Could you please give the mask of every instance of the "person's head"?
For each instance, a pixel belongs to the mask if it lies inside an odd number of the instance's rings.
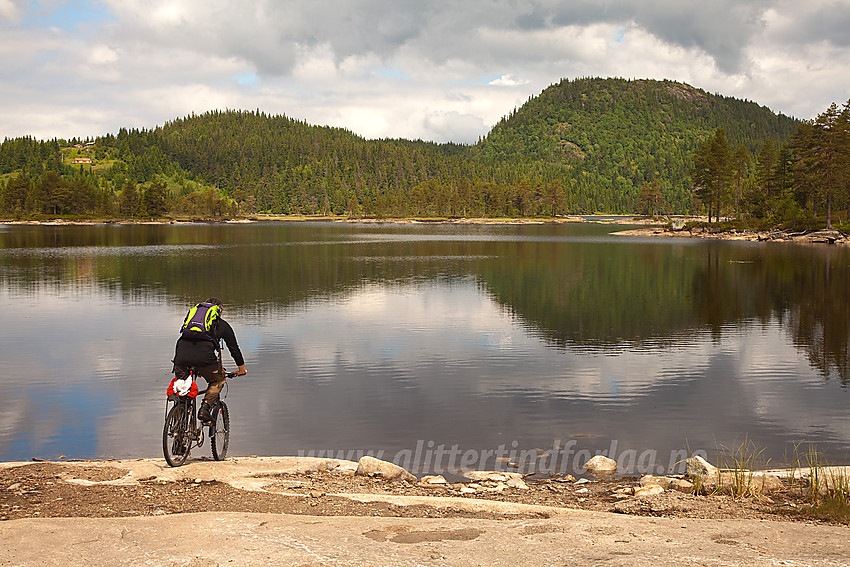
[[[210,304],[219,306],[220,310],[222,308],[222,304],[221,300],[215,297],[211,297],[207,299],[206,298],[205,302]]]

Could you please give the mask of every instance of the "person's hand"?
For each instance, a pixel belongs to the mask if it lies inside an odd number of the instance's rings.
[[[240,365],[239,367],[238,365],[238,370],[236,374],[239,376],[243,376],[247,374],[247,372],[245,368],[245,365]]]

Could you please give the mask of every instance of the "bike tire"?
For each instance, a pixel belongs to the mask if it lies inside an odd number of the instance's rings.
[[[162,443],[163,441],[163,450],[166,462],[173,467],[181,466],[187,459],[191,448],[192,440],[189,434],[188,412],[185,403],[176,403],[167,413],[163,430]]]
[[[216,412],[215,419],[210,432],[213,459],[219,461],[225,459],[229,443],[230,427],[229,412],[225,402],[220,402],[220,407],[218,412]]]

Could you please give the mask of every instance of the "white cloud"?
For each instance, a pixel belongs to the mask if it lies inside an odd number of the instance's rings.
[[[512,74],[504,74],[499,78],[489,82],[488,84],[495,86],[518,86],[525,85],[529,83],[529,81],[522,79],[515,79]]]
[[[16,4],[11,0],[0,0],[0,21],[7,21],[12,22],[16,20],[18,16],[18,10]]]
[[[119,58],[118,52],[106,45],[95,45],[90,51],[90,62],[96,64],[108,64],[117,62]]]

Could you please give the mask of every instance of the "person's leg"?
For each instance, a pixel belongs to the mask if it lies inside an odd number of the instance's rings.
[[[218,401],[219,395],[225,384],[225,376],[221,363],[215,364],[196,368],[196,372],[206,380],[208,385],[206,393],[198,412],[199,419],[206,421],[210,421],[210,408]]]

